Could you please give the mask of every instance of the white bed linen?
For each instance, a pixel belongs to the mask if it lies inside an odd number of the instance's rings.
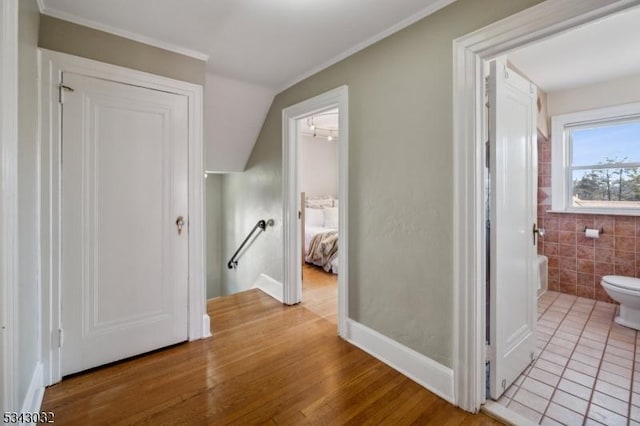
[[[330,231],[337,231],[337,228],[327,228],[319,226],[305,226],[305,242],[304,251],[305,257],[308,253],[311,241],[315,235],[325,232]],[[331,261],[332,269],[332,273],[337,274],[338,272],[338,255]]]

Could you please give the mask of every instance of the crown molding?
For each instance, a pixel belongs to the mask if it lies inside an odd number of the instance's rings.
[[[350,48],[327,61],[299,75],[280,87],[277,91],[277,94],[285,90],[307,78],[331,66],[352,55],[389,36],[409,26],[426,17],[455,2],[457,0],[434,0],[430,5],[413,15],[388,28],[368,39]]]
[[[65,12],[46,7],[43,0],[37,0],[41,14],[49,16],[108,33],[122,37],[155,47],[176,53],[206,62],[209,58],[209,55],[201,52],[163,41],[157,39],[121,29]]]

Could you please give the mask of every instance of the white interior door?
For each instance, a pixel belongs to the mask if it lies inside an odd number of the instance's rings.
[[[537,270],[535,266],[536,244],[534,229],[536,217],[537,173],[536,105],[537,91],[535,86],[508,68],[503,61],[494,61],[491,65],[491,74],[489,82],[490,98],[489,104],[491,193],[490,212],[491,225],[490,240],[490,392],[492,398],[497,399],[533,360],[536,349],[536,290]]]
[[[63,73],[64,85],[74,90],[63,89],[62,122],[62,324],[64,337],[62,347],[62,374],[66,375],[187,340],[188,314],[188,114],[187,97],[71,73]],[[183,228],[179,233],[177,219],[184,217]]]

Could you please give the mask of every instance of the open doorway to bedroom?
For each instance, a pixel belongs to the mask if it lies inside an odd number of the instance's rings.
[[[340,236],[339,219],[340,201],[338,197],[338,161],[339,157],[338,146],[340,142],[339,113],[337,107],[297,119],[297,138],[299,151],[298,178],[300,193],[300,231],[302,251],[301,269],[302,289],[302,304],[308,309],[331,322],[337,325],[337,296],[339,265],[338,253]]]
[[[304,303],[307,308],[336,323],[338,335],[345,336],[348,324],[348,252],[349,225],[348,220],[348,144],[349,140],[348,119],[348,86],[341,86],[283,109],[283,211],[284,263],[283,302],[289,305]],[[305,228],[316,226],[314,232],[322,236],[315,238],[310,232],[305,239]],[[319,247],[319,253],[311,254],[314,244]],[[303,295],[303,275],[305,283]]]

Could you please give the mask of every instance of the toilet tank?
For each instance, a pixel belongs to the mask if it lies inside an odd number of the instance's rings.
[[[539,270],[539,277],[538,288],[537,293],[538,297],[548,289],[548,258],[543,255],[537,255],[537,263]]]

